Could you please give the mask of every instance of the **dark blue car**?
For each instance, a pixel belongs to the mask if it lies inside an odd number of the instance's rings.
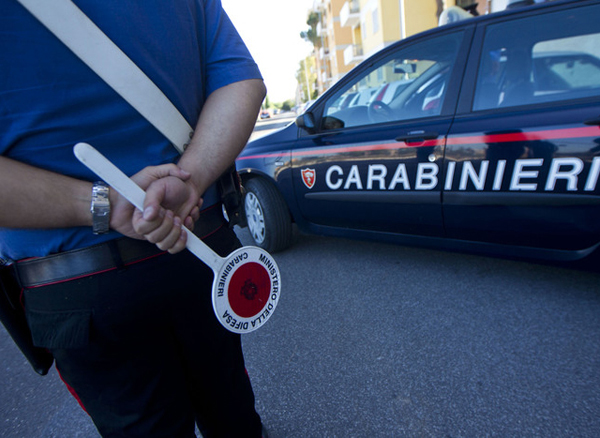
[[[245,205],[247,224],[256,244],[271,251],[283,250],[292,243],[292,223],[310,233],[542,258],[575,259],[591,253],[600,241],[600,1],[551,2],[470,19],[428,31],[391,45],[356,67],[286,128],[249,143],[236,162],[246,190]]]

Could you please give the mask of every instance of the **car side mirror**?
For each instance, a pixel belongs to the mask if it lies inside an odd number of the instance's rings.
[[[316,127],[313,114],[311,112],[307,112],[302,114],[296,118],[295,122],[298,127],[305,130],[310,134],[314,134],[316,131]]]

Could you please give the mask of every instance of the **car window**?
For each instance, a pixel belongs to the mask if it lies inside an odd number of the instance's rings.
[[[563,11],[515,20],[511,22],[492,25],[486,31],[473,105],[473,110],[481,110],[574,99],[600,95],[600,22],[597,18],[600,14],[600,5],[576,8],[567,13]]]
[[[350,82],[327,101],[325,105],[322,129],[328,130],[435,116],[441,113],[447,87],[462,37],[462,31],[416,43],[398,50],[381,61],[367,69],[356,79]]]

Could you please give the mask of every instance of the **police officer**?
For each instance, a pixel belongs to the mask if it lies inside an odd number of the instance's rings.
[[[181,226],[185,224],[223,256],[240,244],[224,220],[215,181],[237,156],[251,132],[265,91],[259,71],[218,0],[185,0],[174,2],[151,0],[75,0],[76,5],[152,79],[196,130],[186,151],[181,158],[168,141],[20,5],[14,0],[0,0],[0,148],[0,258],[10,260],[23,288],[23,301],[35,345],[50,350],[63,380],[91,416],[101,434],[108,437],[192,437],[196,423],[205,436],[261,436],[261,421],[255,410],[253,392],[245,369],[239,336],[226,331],[213,316],[210,298],[212,271],[184,249],[187,237]],[[143,212],[137,211],[116,192],[99,181],[72,156],[73,145],[81,141],[92,144],[148,192]]]

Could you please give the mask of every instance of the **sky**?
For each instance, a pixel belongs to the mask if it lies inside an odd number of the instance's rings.
[[[310,54],[312,45],[302,40],[299,33],[308,29],[306,22],[308,11],[313,6],[313,0],[221,0],[223,7],[229,16],[248,47],[260,69],[266,84],[269,100],[273,103],[279,103],[289,99],[294,99],[297,85],[295,77],[300,61]]]

